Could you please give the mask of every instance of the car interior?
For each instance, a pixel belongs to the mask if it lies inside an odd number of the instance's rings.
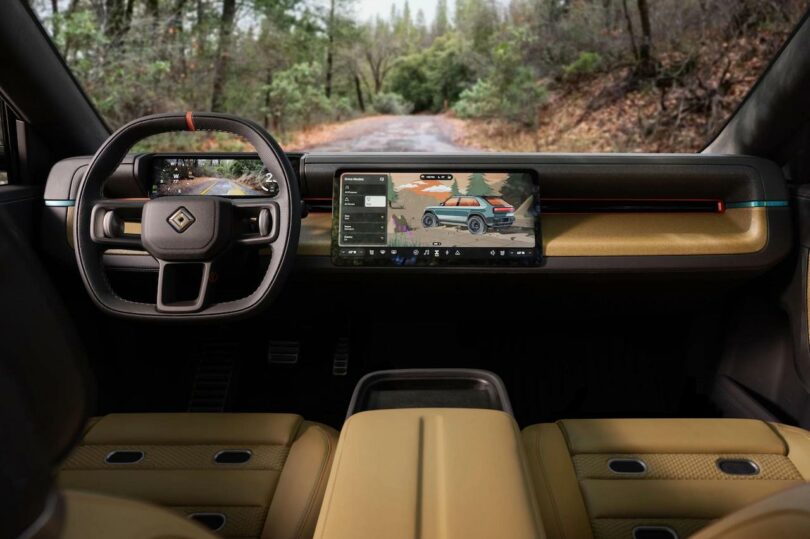
[[[243,539],[486,538],[700,539],[810,536],[810,293],[810,19],[803,20],[721,130],[700,153],[502,153],[286,152],[265,126],[233,114],[181,110],[136,118],[113,132],[104,122],[25,2],[7,1],[0,8],[0,99],[3,142],[0,214],[0,538],[226,538]],[[255,152],[133,152],[144,138],[172,132],[232,133],[248,141]],[[253,183],[207,181],[224,169],[256,172]]]

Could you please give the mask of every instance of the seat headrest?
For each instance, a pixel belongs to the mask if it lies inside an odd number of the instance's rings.
[[[0,445],[0,499],[4,500],[0,514],[0,537],[16,537],[42,512],[48,494],[52,488],[54,469],[77,441],[88,413],[88,386],[85,382],[84,356],[72,327],[71,321],[40,262],[5,211],[0,210],[0,342],[0,432],[4,433]]]

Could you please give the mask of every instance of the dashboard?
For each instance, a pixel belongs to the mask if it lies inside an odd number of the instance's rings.
[[[322,272],[393,272],[544,273],[735,272],[758,274],[776,265],[790,251],[792,230],[788,191],[781,169],[767,160],[743,156],[611,154],[472,154],[312,153],[288,155],[298,176],[307,212],[302,220],[297,268]],[[104,196],[145,198],[169,195],[245,197],[273,197],[275,180],[264,171],[255,154],[154,154],[128,156],[106,183]],[[48,252],[72,265],[72,204],[89,156],[64,159],[53,167],[46,187],[43,229]],[[110,250],[103,256],[108,268],[119,270],[153,270],[157,263],[145,252]],[[139,222],[124,223],[130,234],[139,234]]]

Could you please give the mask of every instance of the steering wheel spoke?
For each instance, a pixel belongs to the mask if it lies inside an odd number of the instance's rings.
[[[267,245],[276,241],[279,234],[279,207],[276,202],[253,199],[241,200],[231,200],[234,221],[233,236],[236,242],[245,245]]]
[[[141,237],[141,219],[146,199],[102,199],[93,204],[90,220],[90,236],[93,242],[99,245],[110,247],[129,248],[142,248]]]
[[[159,260],[159,273],[156,306],[158,311],[166,313],[193,313],[201,310],[205,307],[209,281],[211,273],[211,262],[172,262]]]

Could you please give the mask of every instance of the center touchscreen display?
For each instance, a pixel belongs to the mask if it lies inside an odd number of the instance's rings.
[[[410,265],[473,264],[485,263],[515,265],[529,265],[538,262],[537,219],[538,214],[537,187],[531,174],[520,172],[440,172],[344,173],[336,185],[335,199],[338,203],[333,230],[333,260],[338,264],[363,265]]]

